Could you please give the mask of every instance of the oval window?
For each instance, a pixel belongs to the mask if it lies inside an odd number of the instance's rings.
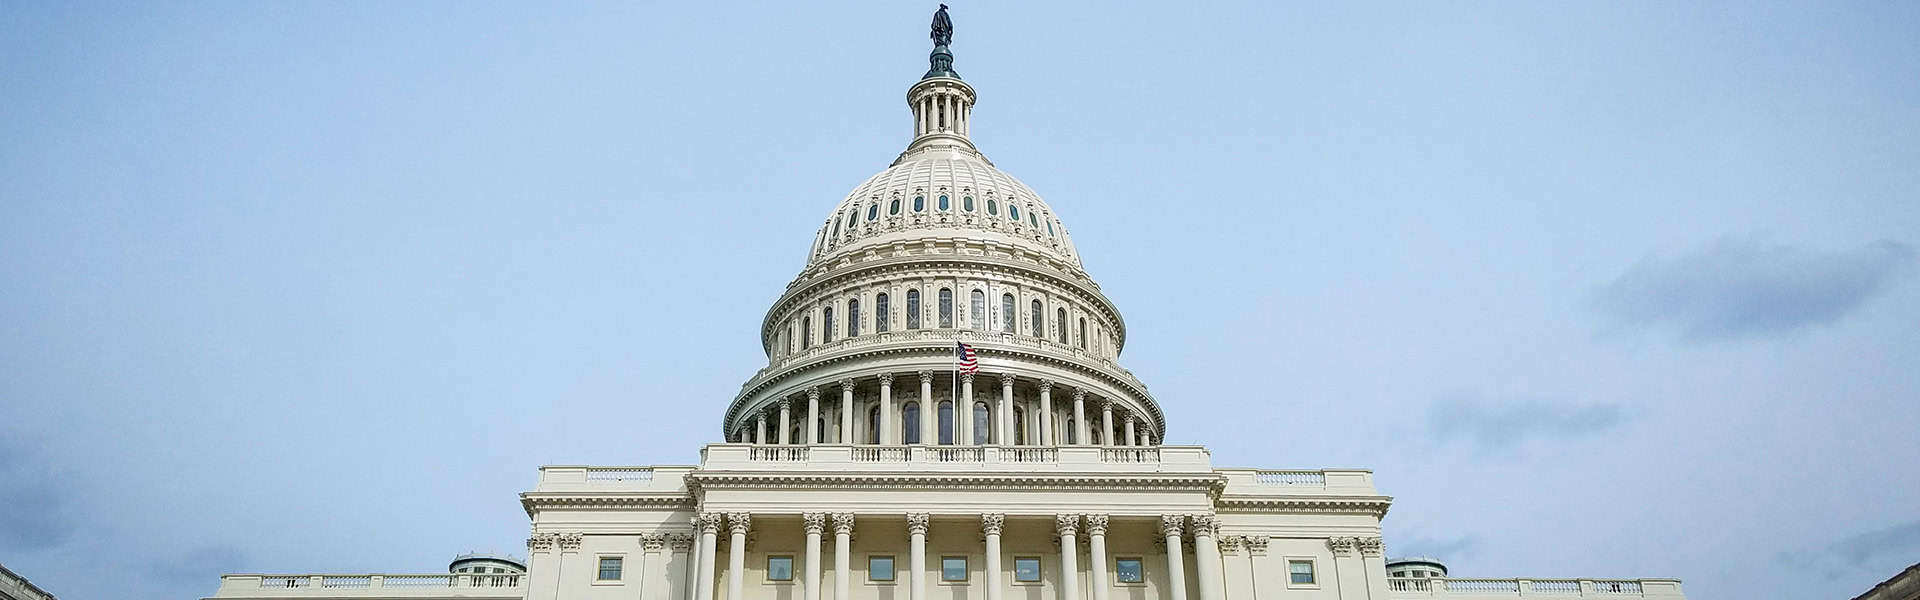
[[[1029,213],[1029,222],[1032,226],[1036,227],[1040,226],[1037,220],[1037,215],[1033,213]]]
[[[851,229],[856,226],[858,215],[858,208],[856,204],[853,210],[849,211],[846,221],[846,226]]]
[[[949,197],[945,195],[938,196],[938,210],[942,211],[946,211],[950,209],[950,204]]]
[[[913,201],[913,208],[914,212],[924,212],[924,196],[916,196]]]
[[[1046,225],[1049,236],[1055,236],[1054,228],[1051,219]]]
[[[891,215],[897,215],[900,213],[901,203],[899,198],[895,198],[890,202],[889,213]]]
[[[1010,203],[1008,209],[1010,217],[1014,220],[1018,222],[1020,216],[1018,206]]]
[[[997,215],[998,213],[997,203],[994,199],[990,198],[987,201],[987,210],[989,215]]]
[[[869,208],[867,217],[869,221],[877,219],[879,206],[876,202],[876,204],[870,205]]]
[[[974,199],[972,196],[963,197],[963,210],[967,212],[972,212],[975,210]]]

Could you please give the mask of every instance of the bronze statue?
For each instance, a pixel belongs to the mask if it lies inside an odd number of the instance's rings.
[[[952,37],[952,25],[947,12],[947,5],[941,4],[934,15],[931,27],[931,37],[935,46],[946,46],[950,44]]]

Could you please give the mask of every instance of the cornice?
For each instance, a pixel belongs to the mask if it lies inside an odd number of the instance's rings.
[[[1269,496],[1223,495],[1216,499],[1215,506],[1219,512],[1308,512],[1319,513],[1334,512],[1367,514],[1384,519],[1393,499],[1388,496],[1327,496],[1309,495]]]
[[[692,507],[696,503],[692,494],[620,494],[600,492],[526,492],[520,494],[522,507],[530,517],[538,510],[565,509],[606,509],[652,507]]]
[[[962,487],[1025,488],[1136,489],[1146,488],[1203,490],[1214,496],[1226,485],[1225,477],[1214,473],[1167,474],[1156,473],[1130,474],[1075,473],[1052,474],[1015,473],[915,473],[911,472],[867,473],[698,472],[687,476],[686,485],[696,493],[705,488],[752,489],[779,488],[859,488],[926,489]]]

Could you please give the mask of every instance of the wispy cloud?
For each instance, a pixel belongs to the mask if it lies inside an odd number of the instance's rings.
[[[1747,238],[1724,238],[1708,246],[1677,257],[1647,257],[1595,293],[1595,304],[1600,310],[1627,325],[1648,328],[1663,326],[1676,328],[1684,338],[1698,342],[1785,334],[1837,321],[1880,292],[1914,259],[1914,249],[1898,242],[1882,240],[1851,252],[1829,254]]]
[[[67,479],[59,477],[34,454],[7,439],[0,439],[0,508],[0,549],[16,551],[32,551],[58,546],[72,536],[78,524],[74,516],[73,502],[75,494]]]
[[[1457,395],[1436,401],[1429,409],[1429,433],[1439,442],[1463,441],[1485,451],[1509,449],[1531,438],[1563,439],[1600,433],[1619,427],[1627,417],[1619,404],[1550,402],[1542,399],[1495,399],[1466,395]]]

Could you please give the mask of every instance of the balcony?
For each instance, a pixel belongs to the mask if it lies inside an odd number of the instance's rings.
[[[514,573],[498,574],[238,574],[224,575],[213,598],[522,598],[527,594],[527,575]]]
[[[1194,473],[1213,473],[1207,449],[1197,446],[1111,447],[1079,446],[959,446],[795,445],[711,444],[702,449],[701,472],[754,471],[801,471],[876,472],[910,470],[918,472],[951,472]]]
[[[1670,579],[1603,580],[1597,579],[1478,579],[1456,578],[1389,578],[1388,587],[1393,598],[1461,598],[1465,599],[1534,597],[1627,599],[1632,598],[1683,598],[1679,581]]]

